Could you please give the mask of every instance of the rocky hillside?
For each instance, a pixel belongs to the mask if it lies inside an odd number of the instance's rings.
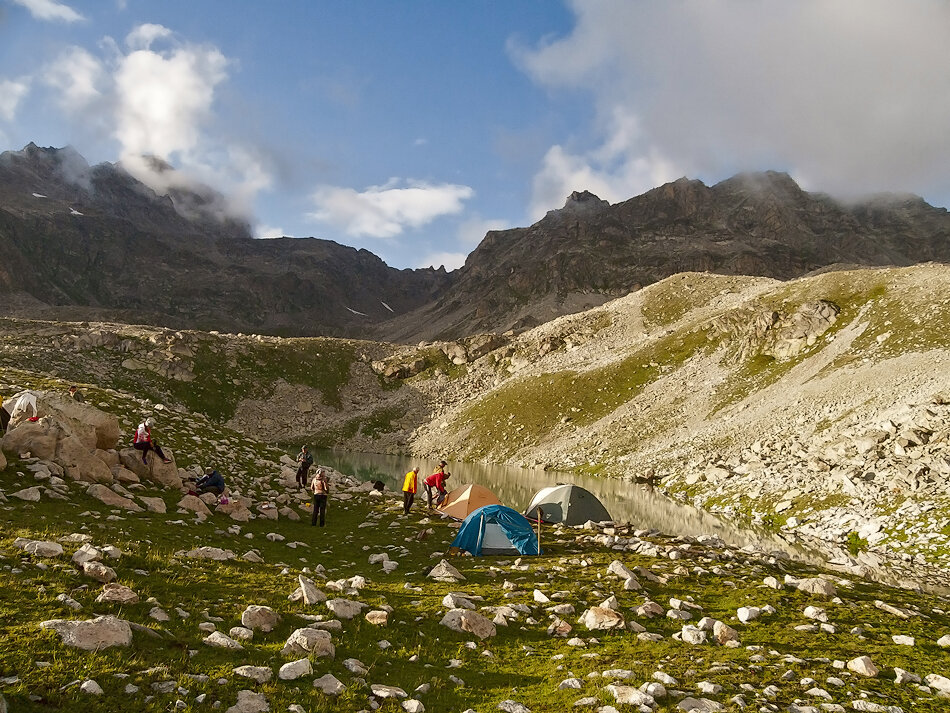
[[[407,516],[396,493],[380,493],[342,473],[332,472],[330,504],[325,528],[310,527],[306,493],[296,489],[288,455],[172,405],[151,403],[131,393],[88,385],[83,405],[61,395],[63,382],[38,389],[35,422],[16,414],[0,444],[0,640],[0,711],[47,711],[212,710],[234,713],[400,710],[528,713],[569,710],[674,713],[736,710],[914,712],[944,712],[950,692],[948,596],[886,587],[752,547],[734,548],[714,537],[685,538],[611,522],[544,528],[542,553],[517,557],[465,557],[449,548],[458,526],[417,505]],[[154,413],[171,463],[143,462],[121,437],[139,418]],[[187,478],[226,459],[227,497],[188,494]]]
[[[883,195],[847,206],[824,194],[804,192],[786,173],[742,174],[712,186],[683,178],[613,206],[586,191],[571,195],[562,209],[553,211],[530,227],[489,233],[469,257],[453,285],[435,301],[386,327],[388,337],[456,338],[482,331],[502,331],[536,326],[564,314],[580,311],[682,272],[694,271],[791,279],[831,265],[903,266],[929,261],[950,261],[950,217],[945,209],[932,207],[916,196]]]
[[[385,265],[376,255],[328,241],[312,239],[253,240],[245,224],[228,216],[224,198],[207,187],[178,188],[160,196],[114,164],[89,165],[72,149],[39,148],[32,144],[21,151],[0,153],[0,314],[57,319],[95,319],[213,330],[293,334],[362,335],[369,325],[395,313],[409,311],[434,297],[449,281],[444,270],[396,270]]]
[[[890,567],[895,575],[941,582],[950,560],[950,491],[950,370],[950,268],[939,264],[907,268],[834,271],[790,281],[691,273],[674,276],[590,311],[564,317],[517,335],[484,334],[455,341],[405,346],[364,341],[239,336],[114,325],[0,320],[0,364],[9,379],[48,378],[124,389],[158,403],[175,404],[267,441],[315,445],[537,467],[654,482],[663,491],[743,524],[764,526],[790,540],[820,547],[849,572]]]

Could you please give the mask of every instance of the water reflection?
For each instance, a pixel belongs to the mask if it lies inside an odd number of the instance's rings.
[[[491,489],[503,503],[519,511],[523,510],[537,491],[544,487],[565,483],[577,484],[595,494],[606,507],[616,521],[629,522],[641,529],[655,529],[670,535],[691,535],[712,534],[735,546],[755,545],[799,555],[788,543],[765,534],[738,529],[701,510],[675,502],[641,485],[614,479],[603,479],[573,474],[495,465],[450,462],[445,470],[453,474],[447,485],[450,490],[461,485],[475,483]],[[315,452],[315,461],[366,481],[382,480],[388,490],[401,491],[404,474],[415,466],[419,466],[420,481],[434,470],[438,462],[389,455],[320,450]]]

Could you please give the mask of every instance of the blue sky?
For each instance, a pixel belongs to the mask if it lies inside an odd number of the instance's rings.
[[[563,203],[570,191],[588,189],[614,203],[686,174],[712,184],[741,170],[787,170],[805,187],[847,197],[875,191],[911,191],[942,207],[950,204],[950,42],[950,4],[940,0],[803,0],[799,2],[723,0],[575,0],[438,1],[348,0],[189,0],[0,0],[0,149],[18,149],[31,141],[46,146],[72,145],[92,163],[117,160],[160,192],[170,183],[207,182],[228,196],[228,210],[249,219],[257,236],[314,236],[372,251],[394,267],[459,266],[488,230],[527,225]],[[155,176],[141,156],[160,155],[178,170]]]

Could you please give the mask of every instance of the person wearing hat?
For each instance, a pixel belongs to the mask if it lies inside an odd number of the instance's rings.
[[[225,483],[223,478],[218,471],[208,467],[203,476],[197,481],[195,486],[199,494],[209,492],[219,496],[223,494],[225,487]]]
[[[167,458],[161,449],[157,441],[153,439],[152,433],[152,429],[155,425],[155,418],[149,417],[138,426],[133,439],[133,447],[142,452],[142,459],[144,464],[148,465],[147,455],[151,449],[161,458],[163,463],[172,463],[171,459]]]
[[[451,474],[444,471],[446,463],[443,459],[433,474],[425,478],[424,485],[428,506],[431,510],[433,502],[433,490],[437,491],[436,505],[441,506],[447,493],[445,483]]]
[[[298,465],[296,473],[296,482],[301,490],[307,486],[307,474],[314,461],[313,456],[309,452],[308,445],[303,445],[296,459]]]

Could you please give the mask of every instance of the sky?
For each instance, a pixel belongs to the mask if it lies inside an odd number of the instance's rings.
[[[160,193],[173,184],[206,183],[224,194],[228,212],[249,222],[256,237],[318,237],[372,252],[395,268],[459,267],[488,231],[530,225],[576,190],[588,190],[615,204],[685,175],[712,184],[742,171],[785,170],[804,188],[850,199],[881,191],[916,193],[938,207],[950,203],[950,2],[939,0],[465,0],[0,0],[0,150],[19,150],[31,141],[42,146],[72,146],[91,163],[116,162]],[[148,155],[161,158],[176,171],[156,173]]]

